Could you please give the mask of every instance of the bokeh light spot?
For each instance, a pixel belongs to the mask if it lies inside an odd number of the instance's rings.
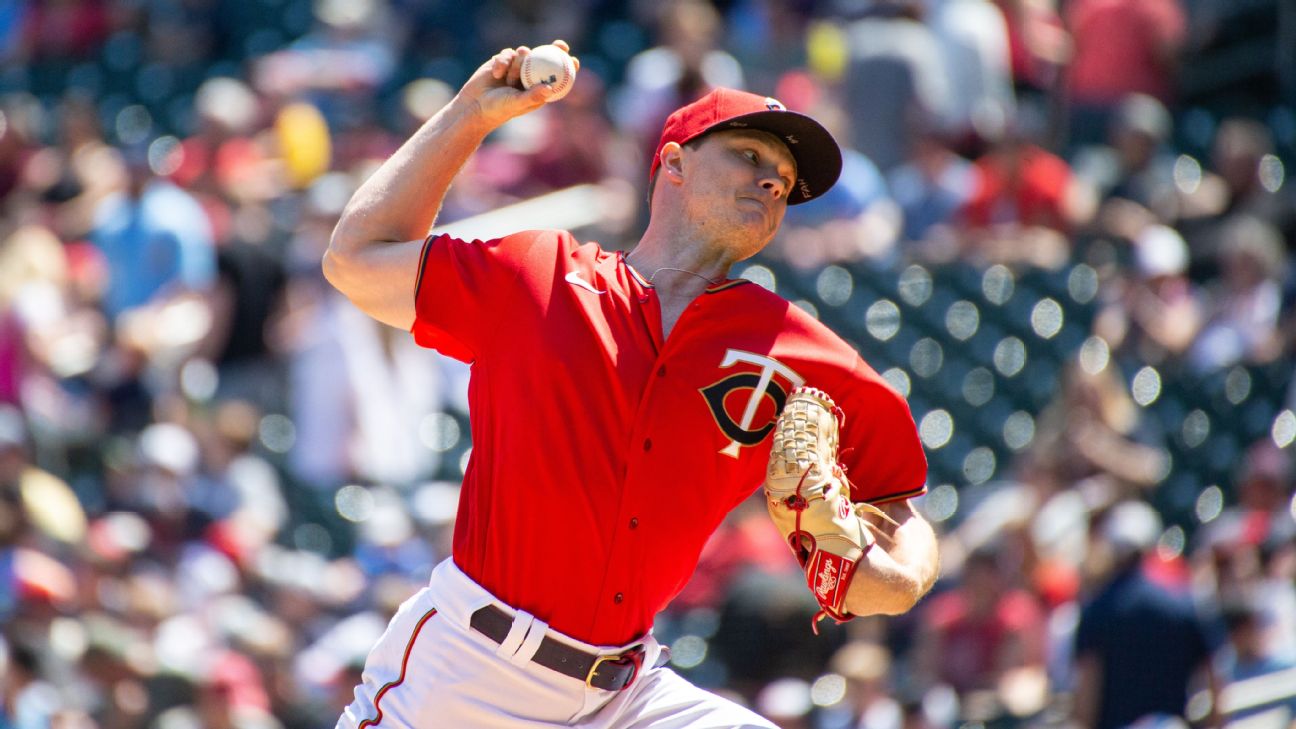
[[[1087,374],[1096,375],[1102,372],[1107,366],[1110,360],[1110,350],[1106,341],[1098,336],[1091,336],[1082,344],[1079,354],[1079,362],[1081,367]]]
[[[1015,288],[1015,278],[1011,270],[1001,264],[997,264],[988,268],[982,277],[982,291],[987,301],[997,305],[1002,305],[1011,299]]]
[[[900,276],[898,285],[900,297],[909,305],[917,307],[926,303],[931,296],[933,288],[931,274],[921,266],[914,264],[905,269]]]
[[[1202,491],[1196,500],[1195,511],[1198,520],[1203,524],[1209,523],[1219,517],[1223,508],[1223,492],[1217,485],[1211,485]]]
[[[281,414],[272,413],[264,416],[259,423],[258,432],[260,441],[269,451],[279,454],[284,454],[291,450],[295,443],[296,431],[294,423],[287,417]]]
[[[959,506],[959,495],[957,489],[949,484],[942,484],[930,490],[921,500],[921,508],[930,521],[938,523],[946,521],[955,515]]]
[[[1174,164],[1172,174],[1174,182],[1179,191],[1185,194],[1194,194],[1198,189],[1202,181],[1202,167],[1196,159],[1188,155],[1184,154],[1178,157]]]
[[[993,359],[996,369],[1006,377],[1012,377],[1019,373],[1024,367],[1026,362],[1026,349],[1023,341],[1015,337],[1006,337],[997,344],[993,355]]]
[[[375,506],[375,499],[368,489],[358,485],[346,485],[338,490],[334,499],[337,512],[345,519],[352,522],[364,522],[372,516]]]
[[[1075,302],[1081,304],[1087,304],[1096,297],[1099,287],[1099,280],[1096,270],[1087,264],[1079,264],[1073,268],[1068,277],[1068,293]]]
[[[1276,193],[1281,189],[1285,181],[1285,169],[1284,164],[1280,158],[1272,154],[1266,154],[1259,163],[1258,178],[1265,190],[1271,193]]]
[[[684,635],[674,641],[671,645],[671,662],[674,666],[684,669],[694,668],[703,663],[706,659],[708,651],[708,645],[706,640],[696,635]]]
[[[442,453],[451,450],[461,441],[461,428],[453,416],[445,413],[433,413],[424,417],[420,422],[418,434],[423,445],[431,450]]]
[[[1032,415],[1024,411],[1016,411],[1006,419],[1003,429],[1003,436],[1005,444],[1014,451],[1019,451],[1027,447],[1034,440],[1036,429],[1035,420]]]
[[[1131,393],[1135,402],[1144,407],[1151,405],[1160,397],[1162,386],[1160,374],[1156,369],[1150,366],[1144,366],[1136,374],[1131,383]]]
[[[1279,448],[1286,448],[1296,441],[1296,414],[1289,408],[1279,413],[1275,419],[1271,431],[1271,435],[1274,442]]]
[[[984,483],[994,476],[998,462],[992,449],[985,447],[976,447],[966,455],[963,462],[963,473],[971,485],[979,485]]]
[[[893,366],[881,374],[882,378],[904,397],[908,398],[911,392],[911,381],[907,373],[902,369]]]
[[[945,325],[950,334],[957,339],[965,341],[973,336],[979,328],[980,321],[979,316],[979,310],[973,302],[962,300],[952,304],[946,312]]]
[[[1182,436],[1185,444],[1190,448],[1200,447],[1209,437],[1211,429],[1210,417],[1203,411],[1199,409],[1194,409],[1185,418],[1182,428]]]
[[[761,265],[752,265],[744,269],[740,277],[763,287],[772,292],[776,292],[776,275],[768,268]]]
[[[219,377],[217,369],[207,359],[195,358],[185,363],[182,367],[180,373],[180,380],[181,388],[185,395],[194,402],[203,403],[210,401],[214,397],[219,385]]]
[[[962,385],[962,395],[969,404],[978,407],[986,404],[993,398],[995,391],[995,379],[993,373],[985,368],[979,367],[970,371],[965,375]]]
[[[893,302],[885,298],[872,304],[866,312],[865,325],[869,334],[879,341],[888,341],[898,333],[901,323],[900,308]]]
[[[846,696],[847,684],[846,679],[838,674],[830,673],[819,677],[812,683],[810,691],[811,700],[816,706],[825,707],[834,706],[842,701]]]
[[[1062,308],[1058,302],[1050,297],[1038,301],[1032,310],[1031,319],[1032,328],[1036,335],[1044,339],[1050,339],[1058,334],[1062,328],[1064,316]]]
[[[942,369],[944,358],[943,347],[932,338],[923,338],[914,344],[910,353],[910,365],[915,374],[924,378],[929,378],[937,374]]]
[[[1158,555],[1164,560],[1171,560],[1181,556],[1186,545],[1186,536],[1184,531],[1180,526],[1174,525],[1165,530],[1158,541],[1157,548]]]
[[[849,271],[839,266],[833,265],[824,269],[816,279],[816,290],[820,299],[825,303],[834,307],[844,305],[850,298],[853,292],[853,278]]]
[[[1230,403],[1238,405],[1249,398],[1252,388],[1252,379],[1250,373],[1244,368],[1240,366],[1231,369],[1225,380],[1225,394]]]
[[[954,428],[954,422],[949,412],[943,409],[937,409],[926,414],[920,421],[919,432],[923,442],[929,449],[938,449],[946,445],[952,437]]]

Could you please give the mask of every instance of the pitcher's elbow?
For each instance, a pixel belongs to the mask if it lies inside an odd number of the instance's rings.
[[[848,612],[856,616],[879,615],[901,615],[915,607],[925,592],[918,583],[905,580],[884,583],[871,589],[849,593],[845,606]]]
[[[331,233],[322,263],[325,277],[336,287],[340,288],[339,284],[349,272],[355,253],[364,249],[368,242],[362,231],[356,224],[351,213],[347,210],[342,214]]]
[[[341,283],[343,275],[342,269],[343,265],[339,259],[339,254],[331,247],[323,254],[321,265],[323,275],[326,280],[337,289],[341,290]]]
[[[923,594],[921,588],[916,584],[897,585],[888,597],[884,604],[882,614],[891,615],[900,615],[906,613],[916,606]]]

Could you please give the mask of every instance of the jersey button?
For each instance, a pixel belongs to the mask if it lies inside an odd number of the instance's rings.
[[[629,525],[630,529],[637,529],[639,521],[636,517],[630,519]]]
[[[645,452],[650,451],[652,447],[652,442],[650,438],[645,439],[643,447]]]
[[[658,368],[657,375],[659,377],[664,377],[666,374],[666,368],[664,365]]]
[[[614,603],[619,604],[623,603],[624,597],[623,593],[618,592],[614,597]]]

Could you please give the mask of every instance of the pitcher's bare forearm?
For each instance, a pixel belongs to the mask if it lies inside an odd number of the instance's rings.
[[[526,92],[518,87],[521,66],[529,51],[527,47],[502,50],[477,69],[450,103],[427,122],[361,186],[347,206],[335,232],[332,250],[345,256],[353,247],[380,242],[396,242],[423,239],[433,224],[450,183],[487,135],[505,122],[539,108],[553,92],[546,86],[537,86]]]
[[[882,535],[861,561],[848,589],[845,606],[852,615],[899,614],[911,609],[931,588],[940,572],[937,542],[931,527],[906,500],[884,505],[882,510],[895,521],[894,525],[881,520],[870,520]]]
[[[523,47],[502,50],[478,68],[451,102],[430,119],[361,185],[341,214],[323,261],[324,276],[359,308],[377,320],[407,330],[414,322],[414,293],[423,243],[436,219],[450,184],[489,133],[506,121],[539,108],[555,92],[541,83],[526,91],[519,88],[520,69],[530,49]]]
[[[326,278],[359,308],[380,321],[407,330],[414,322],[414,292],[422,243],[434,223],[450,183],[490,131],[473,102],[456,98],[423,126],[357,190],[338,221],[322,264]]]
[[[431,228],[452,181],[492,129],[473,100],[457,97],[430,119],[362,184],[344,210],[331,241],[330,252],[345,255],[373,243],[423,240]]]

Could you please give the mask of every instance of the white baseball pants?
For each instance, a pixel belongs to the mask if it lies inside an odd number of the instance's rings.
[[[499,602],[447,559],[435,568],[429,584],[402,605],[368,657],[353,703],[345,709],[335,729],[536,729],[544,727],[580,727],[596,729],[775,729],[774,725],[749,710],[694,686],[665,667],[653,668],[662,648],[651,635],[646,637],[643,670],[631,685],[618,693],[588,687],[581,681],[530,661],[545,635],[593,653],[615,655],[629,646],[597,647],[569,638],[530,615]],[[508,637],[500,645],[468,626],[473,611],[493,603],[515,617]]]

